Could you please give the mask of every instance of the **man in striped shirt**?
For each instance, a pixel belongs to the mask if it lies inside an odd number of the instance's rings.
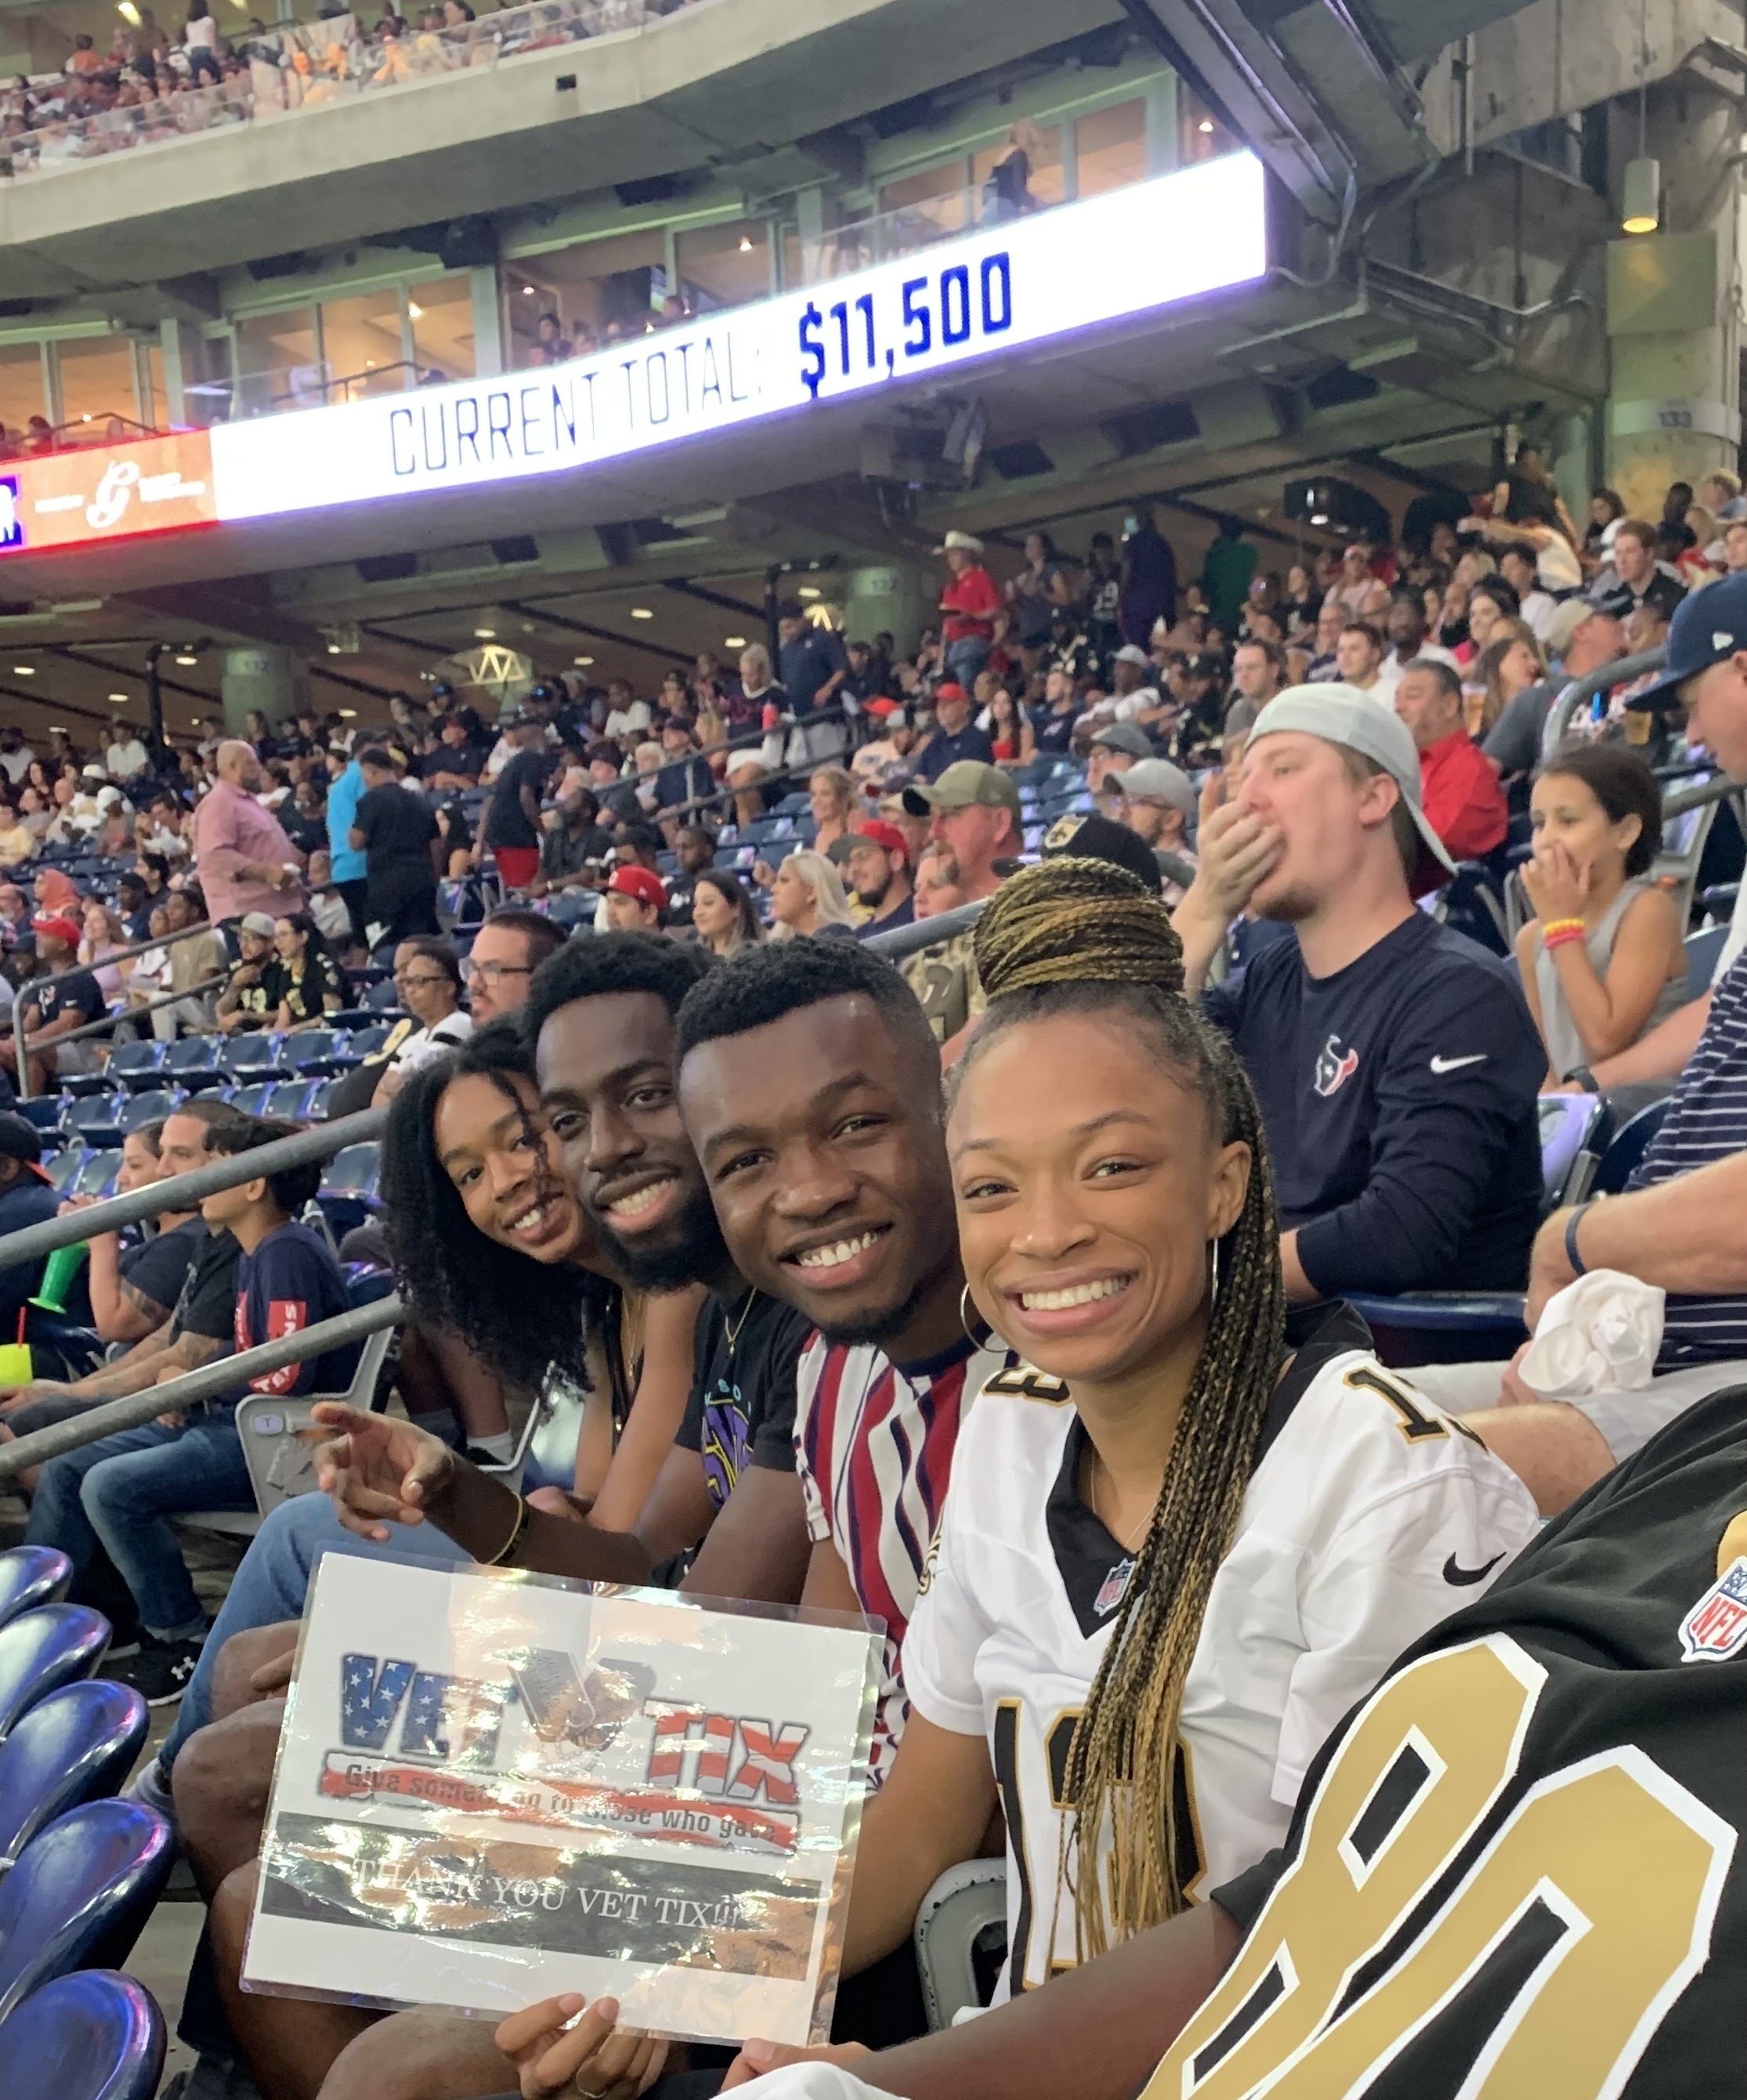
[[[795,1444],[813,1549],[803,1603],[864,1613],[884,1621],[886,1649],[871,1756],[876,1781],[889,1768],[907,1714],[898,1656],[944,1497],[960,1423],[986,1379],[1010,1360],[997,1339],[974,1339],[961,1321],[962,1278],[933,1033],[903,979],[878,957],[846,944],[803,942],[761,947],[706,977],[688,995],[678,1021],[682,1108],[732,1256],[748,1282],[798,1308],[815,1323],[798,1371]]]

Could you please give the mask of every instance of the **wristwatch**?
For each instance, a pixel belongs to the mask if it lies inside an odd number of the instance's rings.
[[[1599,1094],[1601,1090],[1593,1071],[1587,1065],[1580,1065],[1571,1070],[1566,1075],[1568,1080],[1575,1083],[1585,1092],[1592,1094]]]

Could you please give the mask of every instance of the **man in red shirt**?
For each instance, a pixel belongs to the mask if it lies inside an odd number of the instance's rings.
[[[1498,775],[1464,727],[1460,676],[1449,664],[1419,658],[1401,672],[1395,694],[1395,708],[1411,734],[1420,756],[1423,812],[1452,857],[1458,860],[1482,858],[1505,840],[1508,824],[1507,807]]]
[[[949,530],[937,553],[943,555],[951,575],[942,592],[940,609],[943,616],[944,665],[948,676],[968,688],[984,664],[993,645],[993,615],[1005,604],[1001,589],[982,564],[983,545],[977,537],[960,531]]]

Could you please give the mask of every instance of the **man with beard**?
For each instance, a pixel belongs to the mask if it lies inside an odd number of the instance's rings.
[[[1264,948],[1236,982],[1202,990],[1209,1016],[1231,1035],[1255,1086],[1273,1158],[1288,1295],[1296,1304],[1352,1291],[1521,1290],[1542,1201],[1536,1097],[1546,1062],[1520,990],[1504,964],[1416,908],[1412,899],[1452,865],[1421,810],[1418,757],[1405,725],[1367,695],[1339,683],[1291,689],[1264,708],[1250,739],[1237,800],[1220,808],[1215,784],[1204,795],[1196,880],[1175,914],[1189,989],[1200,990],[1229,925],[1245,910],[1293,927],[1297,938]]]
[[[857,902],[872,915],[854,930],[860,939],[914,923],[915,907],[906,841],[896,826],[871,818],[861,823],[855,831],[833,842],[828,857],[842,869],[846,885]]]

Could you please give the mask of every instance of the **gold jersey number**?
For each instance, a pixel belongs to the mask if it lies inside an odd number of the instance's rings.
[[[1515,1641],[1495,1636],[1414,1662],[1373,1696],[1330,1760],[1303,1829],[1301,1844],[1226,1976],[1185,2028],[1149,2083],[1143,2100],[1332,2100],[1351,2094],[1387,2100],[1604,2100],[1619,2091],[1664,2016],[1707,1959],[1713,1919],[1736,1841],[1736,1830],[1632,1745],[1620,1747],[1553,1773],[1530,1789],[1448,1897],[1398,1950],[1390,1948],[1427,1892],[1460,1856],[1513,1777],[1546,1674]]]

